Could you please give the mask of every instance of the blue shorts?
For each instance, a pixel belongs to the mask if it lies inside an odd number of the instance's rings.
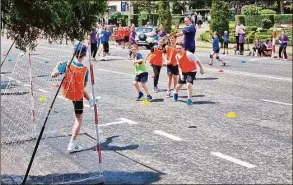
[[[148,72],[143,72],[145,73],[142,73],[138,75],[136,75],[134,80],[141,83],[147,83],[148,79]]]

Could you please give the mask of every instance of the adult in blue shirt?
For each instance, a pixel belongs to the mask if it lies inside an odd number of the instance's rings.
[[[103,43],[103,55],[101,59],[102,61],[105,60],[106,60],[106,56],[109,51],[109,39],[112,34],[112,32],[110,30],[109,26],[106,26],[106,30],[103,30],[101,36],[102,34],[101,41],[102,45]]]
[[[186,26],[182,31],[182,33],[175,34],[177,35],[175,36],[179,37],[184,35],[184,45],[185,49],[193,53],[195,52],[195,38],[196,30],[195,25],[192,24],[192,21],[190,17],[185,17],[184,20],[184,24],[185,22]]]

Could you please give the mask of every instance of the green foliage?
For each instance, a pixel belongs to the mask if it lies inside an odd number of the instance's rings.
[[[269,19],[262,19],[262,27],[266,29],[268,29],[272,27],[273,25],[271,20]]]
[[[212,2],[211,15],[211,19],[210,30],[213,31],[217,31],[219,34],[219,38],[221,42],[222,40],[222,36],[224,33],[224,31],[229,30],[229,20],[230,16],[228,4],[227,3],[223,1],[213,0]]]
[[[180,24],[184,22],[184,16],[172,16],[172,25],[175,25]]]
[[[243,25],[246,25],[245,18],[245,16],[243,15],[236,15],[235,17],[235,21],[236,23],[239,19],[240,21]],[[235,25],[234,24],[234,26],[235,26]]]
[[[158,14],[159,18],[158,20],[158,24],[162,24],[164,27],[166,31],[170,33],[172,25],[172,17],[170,12],[170,8],[169,1],[167,0],[162,0],[158,2]]]
[[[269,39],[272,39],[272,34],[257,32],[254,34],[255,38],[256,39],[260,39],[262,41]]]
[[[209,42],[210,41],[212,37],[212,33],[210,31],[206,31],[208,32],[205,32],[201,34],[200,35],[199,39],[200,41]]]
[[[254,5],[246,5],[242,7],[242,14],[245,15],[251,16],[254,15],[259,15],[262,8]]]
[[[145,11],[141,11],[138,18],[138,25],[141,26],[145,25],[148,21],[148,12],[144,10]]]
[[[257,30],[257,26],[246,26],[245,29],[245,31],[256,31]]]
[[[34,0],[19,1],[17,0],[7,0],[1,3],[1,10],[6,13],[2,15],[2,20],[9,35],[14,35],[16,40],[16,46],[20,49],[26,51],[27,47],[32,51],[36,46],[36,40],[42,32],[47,37],[58,39],[67,39],[73,41],[74,39],[83,40],[86,33],[89,32],[96,23],[100,14],[100,16],[107,11],[107,0],[80,1],[76,0],[67,1],[67,0],[52,1]]]
[[[245,16],[245,20],[246,26],[259,26],[263,25],[262,20],[263,19],[268,19],[270,20],[272,25],[274,24],[274,15],[270,15],[268,14],[266,15],[262,15],[254,16],[256,15]]]
[[[261,15],[266,14],[276,14],[276,11],[269,9],[262,9],[260,12]]]
[[[293,21],[292,20],[292,14],[279,14],[275,15],[275,23],[278,24],[290,24],[291,22],[291,25]]]

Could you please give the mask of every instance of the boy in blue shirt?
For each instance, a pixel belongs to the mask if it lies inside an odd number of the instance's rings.
[[[227,53],[228,55],[228,50],[229,36],[227,31],[224,31],[224,35],[222,37],[224,41],[224,52],[221,54],[225,54],[226,49],[227,49]]]
[[[216,56],[216,59],[219,61],[221,61],[224,66],[227,64],[221,59],[220,59],[219,54],[220,49],[219,45],[219,41],[218,34],[219,33],[215,32],[213,34],[213,40],[210,42],[214,43],[212,44],[213,48],[213,51],[210,55],[210,60],[209,65],[213,65],[213,57]]]
[[[112,34],[112,33],[109,28],[109,26],[106,26],[106,30],[102,31],[101,43],[103,44],[103,55],[101,59],[101,61],[103,61],[107,60],[106,57],[107,53],[109,53],[109,39]]]

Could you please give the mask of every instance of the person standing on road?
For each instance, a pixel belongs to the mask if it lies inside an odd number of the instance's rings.
[[[200,68],[200,72],[203,76],[204,72],[204,71],[201,63],[199,59],[192,53],[184,49],[184,44],[180,43],[176,43],[176,49],[177,53],[176,58],[178,66],[179,72],[178,84],[175,89],[175,91],[173,95],[174,101],[177,102],[178,100],[178,93],[182,86],[187,83],[187,89],[188,97],[187,102],[186,100],[187,105],[192,105],[193,103],[191,99],[192,97],[192,90],[193,82],[195,78],[197,71],[197,64]]]
[[[280,47],[279,48],[279,55],[278,59],[282,58],[282,51],[284,55],[285,60],[286,58],[287,60],[287,55],[286,50],[288,41],[289,41],[288,37],[285,32],[286,31],[282,31],[282,34],[279,38]]]
[[[112,34],[112,32],[110,30],[109,26],[106,26],[106,31],[105,29],[102,33],[101,43],[103,44],[103,56],[101,57],[101,61],[103,61],[107,60],[106,56],[108,52],[109,54],[109,39]]]
[[[164,50],[164,54],[163,57],[166,62],[167,60],[167,66],[168,84],[167,97],[170,97],[171,95],[171,89],[172,79],[173,81],[173,85],[174,89],[176,88],[178,77],[178,67],[176,57],[177,52],[176,51],[176,41],[177,37],[175,36],[171,36],[170,41],[170,45],[166,46]]]
[[[238,20],[236,25],[235,27],[235,31],[236,45],[237,43],[236,52],[237,50],[236,54],[239,50],[239,45],[240,47],[239,42],[239,34],[241,29],[245,30],[244,29],[244,25],[240,23],[242,22],[239,20]]]
[[[197,17],[197,22],[199,29],[203,23],[202,17],[203,16],[199,13]]]
[[[220,60],[225,67],[226,63],[219,57],[220,48],[219,46],[219,42],[218,33],[216,32],[213,33],[212,48],[213,50],[211,54],[210,55],[210,60],[209,65],[213,65],[213,57],[216,56],[216,58],[219,62]]]
[[[139,82],[144,90],[147,96],[147,100],[150,101],[152,100],[152,96],[150,95],[149,90],[146,84],[148,79],[148,74],[146,64],[144,60],[143,59],[142,54],[137,51],[139,51],[139,47],[135,44],[134,43],[131,47],[132,52],[133,64],[135,69],[135,73],[134,86],[136,89],[138,93],[137,101],[139,101],[144,95],[141,90],[139,86]]]
[[[163,52],[164,48],[163,45],[164,43],[163,38],[160,38],[158,41],[158,46],[154,46],[151,50],[149,54],[146,58],[146,62],[148,58],[151,57],[149,61],[149,62],[153,68],[154,76],[154,86],[153,90],[156,94],[157,93],[160,91],[158,87],[158,83],[161,69],[163,65]]]
[[[186,17],[185,16],[184,21],[186,25],[186,26],[182,31],[182,33],[175,34],[177,35],[175,36],[179,37],[184,35],[184,46],[185,50],[190,51],[192,53],[196,52],[195,51],[195,39],[196,29],[194,25],[193,25],[190,17]]]
[[[239,39],[238,44],[239,42],[240,51],[240,55],[243,55],[244,53],[244,48],[245,38],[245,34],[244,29],[240,29],[238,35]]]
[[[81,126],[83,122],[83,98],[86,98],[89,102],[90,106],[93,107],[94,101],[90,98],[89,94],[85,90],[88,81],[89,71],[85,65],[81,62],[86,58],[87,46],[81,43],[74,46],[74,53],[75,57],[70,66],[68,68],[68,62],[59,63],[54,69],[51,76],[55,78],[61,74],[67,73],[62,84],[62,90],[63,96],[73,102],[74,109],[75,115],[75,121],[72,132],[72,136],[67,149],[70,152],[79,151],[83,149],[77,144],[76,140],[80,132]]]
[[[91,56],[92,56],[94,61],[96,61],[96,57],[95,59],[97,53],[98,47],[97,49],[98,35],[98,31],[97,33],[96,28],[93,28],[93,29],[90,35],[89,43],[91,46]]]
[[[224,31],[224,35],[222,36],[224,44],[224,50],[222,54],[225,54],[225,50],[227,50],[226,54],[227,53],[228,55],[228,50],[229,36],[227,31]]]
[[[131,50],[132,46],[131,48],[132,45],[137,43],[136,42],[135,40],[136,36],[135,26],[132,26],[130,30],[130,45],[131,49],[130,47],[129,55],[129,59],[131,59],[132,52],[132,48]]]

